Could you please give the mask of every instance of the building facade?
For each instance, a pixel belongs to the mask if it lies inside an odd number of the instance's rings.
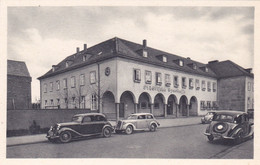
[[[31,107],[31,82],[32,80],[26,65],[25,62],[9,60],[7,60],[7,108],[8,110],[19,109],[30,109]]]
[[[125,117],[132,113],[139,112],[151,112],[156,116],[160,116],[164,117],[169,116],[177,117],[186,116],[195,116],[204,114],[209,110],[214,110],[219,108],[218,98],[219,94],[219,82],[220,78],[215,72],[212,63],[204,64],[195,61],[189,58],[185,58],[154,49],[147,46],[147,41],[144,39],[142,44],[138,44],[118,38],[114,38],[88,48],[86,44],[81,52],[77,47],[77,53],[67,57],[57,65],[53,65],[51,70],[39,78],[41,89],[41,102],[42,108],[50,108],[73,109],[75,108],[88,109],[106,114],[111,119],[117,119]]]

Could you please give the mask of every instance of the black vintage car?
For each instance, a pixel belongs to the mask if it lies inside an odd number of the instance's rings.
[[[104,114],[98,113],[87,113],[85,114],[78,114],[73,116],[71,122],[63,123],[58,123],[53,126],[51,126],[46,136],[50,142],[54,142],[59,141],[63,143],[65,143],[69,142],[73,139],[76,139],[82,137],[86,137],[96,135],[101,135],[104,137],[110,137],[112,133],[113,129],[112,125],[108,122]]]
[[[249,137],[253,138],[254,132],[254,124],[251,122],[249,120],[248,114],[244,112],[236,111],[220,111],[215,113],[212,120],[212,121],[208,127],[206,129],[205,133],[204,133],[207,137],[209,141],[213,141],[216,138],[229,139],[233,140],[237,143],[241,142],[245,139]]]

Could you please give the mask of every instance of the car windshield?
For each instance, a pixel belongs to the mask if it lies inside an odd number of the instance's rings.
[[[213,117],[213,121],[220,121],[233,122],[233,116],[232,115],[224,114],[217,114]]]
[[[82,120],[82,116],[73,116],[72,119],[72,121],[77,122],[81,122]]]
[[[128,119],[136,119],[138,117],[135,115],[131,115],[126,118]]]

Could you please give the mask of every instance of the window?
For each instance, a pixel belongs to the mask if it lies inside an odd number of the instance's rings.
[[[86,75],[82,74],[80,76],[80,84],[81,86],[85,85],[85,76]]]
[[[200,88],[200,83],[198,79],[196,79],[196,83],[195,84],[196,90],[199,90]]]
[[[147,84],[151,84],[152,80],[152,75],[151,71],[145,71],[145,81]]]
[[[50,100],[50,105],[53,106],[53,99]]]
[[[76,80],[74,75],[72,78],[71,76],[71,87],[74,88],[75,88]]]
[[[83,123],[90,122],[92,121],[91,117],[89,116],[85,116],[83,119]]]
[[[147,119],[153,119],[153,116],[151,115],[147,115]]]
[[[143,57],[148,57],[148,52],[145,50],[143,50]]]
[[[192,67],[195,71],[197,69],[197,65],[195,64],[193,64]]]
[[[200,104],[200,108],[201,110],[205,110],[206,106],[205,105],[205,101],[201,101]]]
[[[66,98],[64,98],[64,101],[66,105],[66,108],[69,108],[67,107],[68,105],[68,99]]]
[[[216,85],[215,81],[214,83],[213,81],[213,92],[216,92],[216,87],[217,89]]]
[[[184,64],[183,60],[179,60],[179,66],[183,66]]]
[[[146,115],[139,115],[137,119],[146,119]]]
[[[162,83],[162,77],[161,73],[158,73],[157,71],[156,76],[156,85],[161,85]]]
[[[166,56],[162,56],[162,58],[163,62],[167,62],[167,57]]]
[[[178,76],[174,76],[174,87],[177,88],[178,88],[179,84],[178,80]]]
[[[56,81],[57,90],[60,90],[60,81],[58,81],[60,80]]]
[[[159,109],[159,104],[160,103],[156,102],[154,104],[154,109]]]
[[[194,87],[193,83],[193,79],[191,77],[189,80],[189,89],[193,89]]]
[[[47,90],[47,84],[44,84],[44,91],[46,94]]]
[[[58,109],[60,109],[60,99],[58,97],[57,102]]]
[[[202,90],[205,91],[206,87],[205,86],[205,82],[206,81],[202,80],[202,84],[201,87],[202,85]]]
[[[165,85],[168,87],[170,87],[171,83],[170,76],[169,74],[165,74]]]
[[[207,82],[207,88],[210,93],[211,90],[211,82]]]
[[[207,108],[209,111],[212,107],[211,106],[211,101],[207,101]]]
[[[96,83],[96,73],[97,72],[93,71],[91,72],[90,73],[90,83],[92,84]]]
[[[251,89],[251,84],[252,83],[248,82],[248,91],[252,90]]]
[[[146,109],[147,107],[147,106],[146,102],[141,102],[141,109]]]
[[[63,79],[63,84],[65,90],[67,87],[67,79],[65,79],[67,78]]]
[[[53,82],[50,82],[50,92],[54,91],[53,90]]]
[[[82,60],[85,61],[86,61],[87,58],[86,55],[84,55]]]
[[[185,89],[186,89],[187,85],[186,84],[186,77],[182,77],[182,88]]]
[[[217,108],[218,110],[218,105],[217,101],[214,101],[212,102],[213,106],[212,108],[216,110]]]
[[[76,98],[74,97],[72,97],[72,103],[74,108],[78,108],[76,106]]]
[[[66,69],[69,65],[69,62],[67,60],[66,63]]]
[[[47,106],[47,100],[45,100],[45,106]]]
[[[97,108],[97,99],[96,94],[92,94],[91,97],[91,110],[96,110]]]
[[[85,107],[85,96],[81,96],[80,108],[84,109]]]
[[[205,67],[205,72],[208,72],[209,71],[207,67]]]
[[[141,73],[140,69],[134,69],[134,82],[138,82],[138,84],[141,80]]]

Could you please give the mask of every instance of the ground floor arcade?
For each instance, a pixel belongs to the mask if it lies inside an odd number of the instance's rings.
[[[113,92],[108,91],[103,94],[101,105],[101,112],[107,115],[108,119],[115,119],[117,120],[128,116],[133,113],[146,112],[154,114],[155,117],[165,117],[170,116],[174,117],[191,116],[198,116],[198,99],[194,96],[189,98],[183,94],[179,99],[173,94],[167,97],[166,97],[161,93],[156,94],[155,97],[152,98],[150,94],[146,92],[141,93],[137,98],[132,92],[128,91],[123,92],[120,97],[120,102],[116,102]]]

